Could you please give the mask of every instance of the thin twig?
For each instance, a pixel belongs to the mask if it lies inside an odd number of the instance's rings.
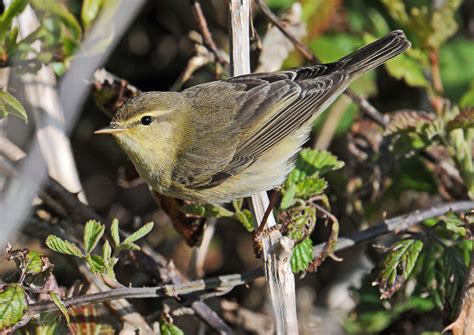
[[[198,0],[191,0],[192,4],[193,13],[196,19],[200,32],[203,37],[204,43],[212,52],[215,56],[218,63],[225,65],[229,62],[222,56],[222,53],[218,49],[214,41],[211,33],[208,27],[207,21],[202,10],[202,8]]]
[[[149,298],[174,297],[196,293],[205,292],[211,290],[224,290],[231,289],[237,286],[244,285],[252,281],[260,276],[260,269],[254,269],[242,274],[236,274],[214,277],[203,280],[197,280],[175,285],[167,285],[152,287],[123,287],[112,289],[108,291],[85,295],[68,298],[61,300],[66,307],[76,307],[96,303],[104,302],[119,299],[138,299]],[[29,313],[35,314],[59,308],[52,302],[40,302],[29,305]]]
[[[321,63],[314,54],[288,30],[278,17],[279,16],[275,15],[263,0],[256,0],[256,2],[261,11],[268,20],[274,25],[279,28],[282,33],[292,42],[297,50],[309,61],[313,63]]]
[[[397,233],[404,231],[414,225],[430,218],[437,217],[450,211],[455,212],[462,212],[474,209],[474,201],[466,201],[468,200],[449,203],[444,203],[430,207],[426,209],[417,210],[385,220],[367,229],[357,233],[350,237],[340,237],[337,242],[335,249],[335,251],[338,251],[352,247],[352,246],[366,242],[383,235],[394,232]],[[323,243],[315,246],[313,250],[314,254],[317,255],[322,252],[325,244]]]

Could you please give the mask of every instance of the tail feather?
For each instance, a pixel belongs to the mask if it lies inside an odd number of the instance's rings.
[[[363,74],[380,65],[401,53],[411,46],[410,42],[406,38],[402,30],[395,30],[381,38],[367,45],[360,48],[336,62],[342,65],[342,69],[354,76],[358,76]]]

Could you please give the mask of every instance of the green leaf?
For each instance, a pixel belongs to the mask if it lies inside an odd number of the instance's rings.
[[[184,332],[179,328],[172,323],[170,322],[163,322],[161,323],[160,324],[160,330],[162,335],[184,335]]]
[[[445,226],[448,231],[454,234],[456,234],[462,237],[466,237],[469,231],[468,230],[465,223],[454,213],[449,213],[445,215],[445,220],[444,218],[443,222]]]
[[[59,2],[50,0],[31,0],[31,5],[37,10],[43,11],[47,13],[50,13],[60,18],[62,23],[66,26],[75,42],[79,42],[81,40],[82,32],[80,25],[72,13],[69,12],[66,6]]]
[[[419,240],[409,239],[397,241],[387,253],[378,268],[379,273],[376,282],[373,284],[378,284],[381,295],[381,299],[389,298],[397,291],[410,275],[413,269],[417,259],[423,247],[423,242]]]
[[[401,54],[396,57],[388,61],[384,64],[389,74],[393,77],[399,80],[404,80],[408,86],[417,87],[428,87],[430,84],[426,77],[424,73],[423,68],[418,60],[412,58],[407,54]]]
[[[472,81],[471,82],[469,88],[463,95],[460,100],[459,105],[461,108],[470,107],[474,107],[474,80]]]
[[[223,207],[218,205],[206,204],[191,204],[187,205],[180,206],[180,210],[185,213],[192,216],[199,217],[209,218],[230,217],[234,215],[234,213],[228,210]]]
[[[296,197],[303,199],[307,199],[313,196],[321,194],[327,186],[327,182],[323,179],[316,176],[311,176],[302,181],[301,181],[296,184]]]
[[[28,121],[27,115],[25,110],[21,103],[13,96],[9,93],[4,91],[0,91],[0,119],[1,119],[11,114],[18,117],[22,119],[26,122]]]
[[[105,262],[108,262],[106,261],[110,260],[112,254],[112,250],[110,245],[107,239],[103,245],[102,250],[102,256]]]
[[[328,172],[342,168],[344,166],[344,162],[336,160],[338,158],[327,151],[323,151],[316,149],[311,149],[307,148],[300,151],[296,161],[295,167],[289,175],[287,181],[288,185],[304,180],[307,176],[311,176],[317,173],[320,176]]]
[[[100,9],[104,2],[104,0],[84,0],[81,10],[81,18],[83,25],[85,29],[88,29],[97,16],[100,10]]]
[[[115,278],[114,266],[115,266],[118,261],[118,258],[114,257],[110,257],[112,256],[112,251],[110,245],[108,241],[105,241],[105,242],[102,249],[102,258],[104,262],[105,272],[109,277],[114,278]]]
[[[93,251],[100,239],[103,235],[105,231],[105,226],[102,224],[94,220],[89,220],[86,224],[84,228],[83,237],[83,244],[86,254],[90,254]]]
[[[66,307],[59,297],[55,292],[51,291],[49,294],[51,298],[54,303],[58,308],[61,312],[65,318],[68,325],[70,324],[70,318],[69,313]]]
[[[25,315],[28,309],[27,296],[25,290],[17,284],[9,284],[7,285],[0,286],[0,333],[9,333],[9,330],[19,322]]]
[[[290,262],[291,262],[291,267],[293,272],[296,273],[305,271],[313,259],[313,246],[311,238],[306,238],[294,247]]]
[[[51,249],[57,252],[61,253],[75,256],[79,257],[83,257],[82,251],[80,249],[77,245],[71,242],[62,239],[54,235],[48,235],[47,239],[46,240],[46,245]]]
[[[137,240],[142,238],[148,234],[153,228],[154,224],[153,222],[149,222],[140,228],[135,232],[126,238],[122,244],[128,244],[137,241]]]
[[[120,243],[119,227],[119,223],[118,219],[114,218],[111,225],[111,235],[114,242],[115,246],[118,246]]]
[[[129,250],[140,250],[140,248],[137,244],[125,241],[121,243],[119,247],[120,249]]]
[[[9,5],[2,14],[0,18],[0,41],[3,41],[7,33],[10,29],[14,18],[22,12],[25,8],[28,3],[28,0],[17,0],[13,1],[10,1]]]
[[[315,207],[307,206],[303,207],[299,206],[298,207],[294,207],[289,210],[285,212],[287,216],[284,221],[283,225],[286,227],[287,233],[294,241],[298,242],[306,236],[310,235],[314,229],[316,222],[316,211]]]
[[[287,189],[283,191],[283,196],[281,201],[280,208],[284,210],[289,208],[290,207],[294,204],[294,200],[296,193],[296,184],[293,183],[289,185]]]
[[[92,272],[99,273],[104,273],[105,264],[104,260],[101,256],[92,254],[88,254],[85,259],[90,268]]]
[[[443,86],[446,92],[445,96],[454,101],[459,101],[474,78],[474,57],[472,57],[474,50],[474,45],[471,39],[461,36],[457,36],[446,43],[440,50],[439,64]]]
[[[235,218],[241,223],[247,231],[252,232],[254,231],[254,220],[253,216],[249,210],[245,209],[244,210],[236,212],[235,214]]]
[[[437,7],[433,12],[431,16],[431,28],[432,30],[425,42],[428,46],[434,49],[439,49],[444,42],[448,39],[455,34],[458,29],[458,25],[456,21],[456,16],[455,14],[462,2],[461,0],[446,0],[441,3],[441,6]]]

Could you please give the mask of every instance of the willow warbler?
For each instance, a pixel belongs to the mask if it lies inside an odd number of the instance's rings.
[[[180,92],[147,92],[127,101],[114,116],[109,127],[96,131],[97,134],[112,134],[128,155],[142,178],[156,191],[168,196],[189,200],[210,203],[225,202],[274,188],[282,183],[293,166],[294,157],[307,139],[314,119],[345,90],[353,80],[406,50],[410,45],[402,31],[393,31],[382,38],[363,47],[333,63],[316,65],[269,73],[256,73],[198,85]]]

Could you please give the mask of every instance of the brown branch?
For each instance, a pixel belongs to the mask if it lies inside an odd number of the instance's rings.
[[[312,63],[322,63],[315,54],[314,55],[310,49],[296,38],[285,26],[278,17],[270,9],[263,0],[256,0],[256,2],[261,11],[270,22],[280,29],[281,32],[293,43],[295,47],[303,56],[306,60]],[[368,102],[368,100],[363,97],[358,95],[348,88],[344,93],[353,100],[366,115],[385,128],[388,122],[388,118],[385,116]]]
[[[238,286],[247,284],[260,276],[261,270],[257,268],[241,274],[234,274],[214,277],[203,280],[197,280],[175,285],[167,285],[152,287],[121,287],[102,292],[68,298],[61,300],[66,307],[76,307],[95,303],[99,303],[119,299],[138,299],[149,298],[172,297],[183,296],[195,293],[203,293],[210,290],[227,290]],[[52,310],[59,308],[52,302],[38,302],[29,305],[29,313],[35,314]]]
[[[211,33],[208,27],[207,21],[202,10],[202,8],[198,0],[191,0],[192,10],[193,8],[193,13],[196,19],[200,32],[203,37],[204,43],[211,51],[215,55],[217,62],[225,66],[228,62],[222,55],[222,53],[218,49],[214,41]]]

